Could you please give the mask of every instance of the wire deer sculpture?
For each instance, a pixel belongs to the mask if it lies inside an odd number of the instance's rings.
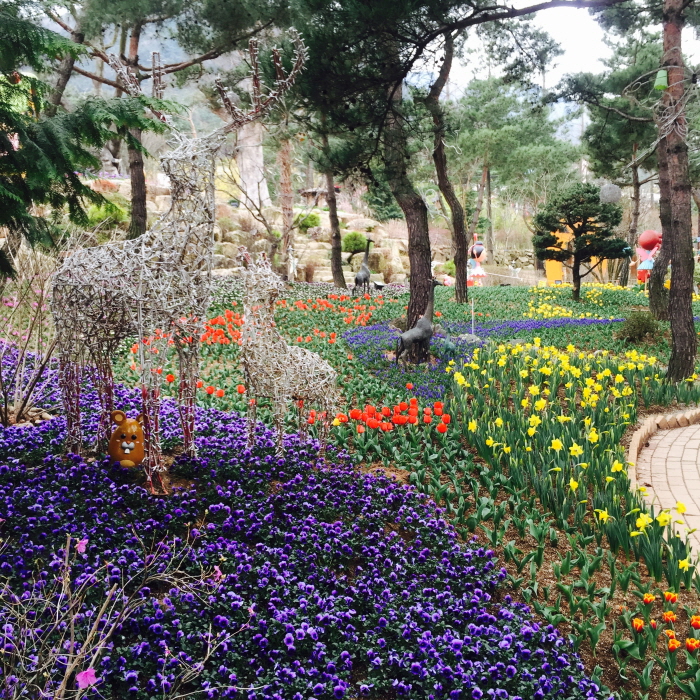
[[[51,308],[57,332],[61,387],[67,421],[66,450],[77,453],[81,452],[80,393],[82,367],[89,364],[95,367],[101,412],[97,447],[104,446],[109,437],[110,414],[115,407],[111,358],[121,342],[130,337],[137,337],[145,448],[144,466],[149,490],[154,491],[154,478],[161,489],[164,467],[160,445],[159,424],[161,368],[169,345],[175,347],[179,366],[179,408],[186,454],[194,457],[195,399],[199,367],[199,342],[211,294],[215,212],[215,159],[226,135],[267,114],[291,87],[306,61],[306,49],[300,36],[293,30],[289,31],[296,50],[290,72],[284,71],[279,50],[272,51],[276,74],[274,88],[263,93],[257,43],[251,40],[249,49],[252,78],[252,108],[245,112],[234,105],[218,79],[215,83],[230,121],[207,136],[196,139],[172,128],[170,148],[160,162],[171,183],[171,206],[141,238],[74,251],[53,276]],[[141,95],[140,82],[121,60],[111,55],[110,62],[126,92],[132,95]],[[157,54],[153,59],[154,97],[162,96],[162,71]],[[154,110],[155,117],[169,123],[167,116]]]
[[[272,269],[267,256],[262,252],[255,263],[245,248],[240,246],[238,258],[244,265],[243,273],[245,289],[244,300],[244,323],[242,327],[242,360],[250,399],[248,414],[248,444],[252,446],[254,438],[257,398],[267,398],[272,401],[277,432],[276,456],[283,456],[284,419],[289,401],[296,401],[299,408],[299,433],[303,434],[307,425],[304,419],[303,405],[313,403],[320,408],[319,419],[321,444],[320,457],[324,459],[327,434],[334,409],[338,405],[337,374],[333,367],[317,354],[301,347],[288,345],[276,328],[274,317],[275,301],[285,286],[284,282]]]

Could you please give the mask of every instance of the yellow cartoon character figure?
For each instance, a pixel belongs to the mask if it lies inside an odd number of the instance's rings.
[[[111,413],[111,419],[117,426],[110,439],[109,446],[109,455],[113,462],[117,462],[123,467],[137,467],[143,460],[145,455],[144,448],[144,436],[142,424],[142,415],[138,416],[136,420],[128,418],[123,411],[116,410]]]

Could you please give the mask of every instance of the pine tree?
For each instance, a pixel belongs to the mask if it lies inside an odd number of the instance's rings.
[[[606,259],[617,259],[631,255],[631,250],[625,240],[615,237],[615,228],[623,218],[620,205],[600,202],[600,189],[594,185],[578,183],[554,196],[534,217],[533,222],[536,232],[532,239],[535,252],[539,260],[553,260],[561,262],[572,270],[574,300],[579,301],[581,280]],[[593,257],[599,261],[582,274],[581,266],[592,261]],[[570,234],[571,238],[556,236],[557,232]]]

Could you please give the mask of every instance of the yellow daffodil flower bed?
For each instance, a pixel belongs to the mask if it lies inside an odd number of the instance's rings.
[[[582,285],[581,302],[574,302],[571,297],[571,284],[558,285],[554,287],[534,287],[530,289],[531,298],[528,303],[528,309],[522,314],[526,318],[540,319],[561,318],[589,318],[606,319],[611,317],[601,312],[612,301],[619,301],[622,296],[629,303],[646,304],[646,299],[642,291],[631,290],[611,283],[590,283]],[[595,306],[595,310],[588,310]]]
[[[555,515],[560,527],[607,539],[612,551],[643,558],[657,581],[664,573],[671,585],[688,574],[679,563],[689,557],[684,538],[675,537],[676,515],[648,511],[639,490],[631,488],[621,439],[627,427],[636,422],[638,397],[653,394],[656,399],[666,391],[655,358],[633,350],[620,355],[578,352],[572,344],[564,350],[542,346],[537,337],[532,344],[492,345],[475,351],[471,360],[461,367],[447,366],[454,379],[455,405],[450,412],[459,416],[465,438],[494,469],[506,473],[514,488],[535,490],[543,508]],[[699,393],[690,382],[680,387],[667,387],[668,391],[677,391],[678,401],[689,401]]]

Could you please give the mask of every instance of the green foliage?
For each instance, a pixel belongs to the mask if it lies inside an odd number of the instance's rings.
[[[90,228],[112,229],[128,221],[129,215],[125,209],[111,202],[108,201],[100,204],[91,204],[87,210],[87,227]]]
[[[445,274],[454,277],[456,274],[456,269],[454,260],[449,260],[444,263],[442,267],[443,267]]]
[[[619,339],[634,343],[647,339],[651,339],[656,338],[660,330],[660,325],[649,312],[643,311],[638,311],[631,314],[622,324],[615,336]]]
[[[659,35],[643,32],[626,37],[625,41],[616,46],[612,57],[606,61],[607,72],[598,76],[586,73],[568,76],[557,89],[558,96],[569,101],[575,101],[586,105],[591,120],[582,137],[583,144],[589,157],[591,168],[596,175],[607,178],[622,186],[632,185],[630,162],[644,153],[656,140],[656,131],[651,110],[626,96],[624,92],[627,87],[639,80],[641,90],[646,93],[651,90],[654,77],[653,71],[658,67],[662,52]],[[645,171],[655,168],[655,155],[652,150],[643,160]]]
[[[314,211],[306,214],[299,214],[296,218],[294,223],[298,228],[301,233],[306,234],[309,228],[319,227],[321,223],[320,215]]]
[[[386,179],[381,179],[373,178],[367,182],[367,190],[362,196],[363,201],[368,205],[374,219],[378,221],[383,222],[393,219],[399,219],[403,218],[403,213],[392,194]]]
[[[22,18],[19,3],[5,3],[0,13],[0,73],[7,75],[11,74],[19,68],[26,66],[38,72],[47,68],[48,60],[58,55],[71,54],[77,56],[86,52],[85,48],[55,33]]]
[[[104,99],[92,97],[80,103],[71,113],[61,112],[50,118],[41,117],[42,97],[46,90],[45,84],[20,72],[21,65],[41,66],[44,60],[54,59],[57,53],[67,49],[64,39],[4,11],[0,13],[0,41],[2,66],[5,71],[17,72],[13,79],[0,81],[0,153],[4,154],[0,161],[0,225],[22,235],[32,244],[38,242],[51,246],[55,234],[50,219],[37,217],[32,212],[34,205],[45,205],[59,213],[66,210],[70,220],[80,225],[88,225],[85,204],[101,205],[105,199],[81,182],[81,174],[100,168],[100,162],[94,153],[117,134],[132,146],[143,149],[130,133],[131,128],[161,132],[167,128],[160,122],[145,116],[145,108],[150,105],[172,111],[174,106],[145,98]],[[10,272],[4,264],[3,272]]]
[[[446,143],[450,147],[449,162],[452,182],[466,194],[462,195],[468,220],[476,205],[476,194],[471,185],[481,179],[483,166],[490,167],[493,188],[509,198],[523,203],[526,209],[533,211],[546,202],[550,193],[576,179],[576,172],[573,166],[579,155],[579,149],[558,137],[557,132],[563,122],[553,118],[550,111],[533,99],[533,93],[516,85],[493,80],[473,80],[467,87],[464,95],[456,104],[449,108],[446,116],[448,128]],[[478,225],[483,226],[489,222],[485,220]]]
[[[367,239],[363,233],[356,231],[351,231],[345,235],[342,240],[342,251],[354,254],[366,251]]]

